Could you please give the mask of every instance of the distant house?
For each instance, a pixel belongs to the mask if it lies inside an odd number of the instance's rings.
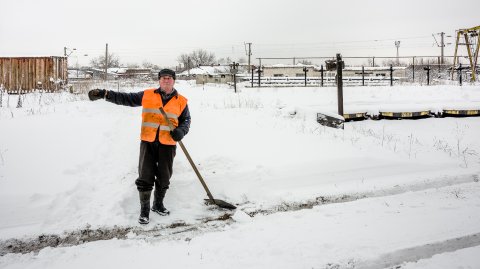
[[[93,78],[93,72],[81,69],[68,69],[68,79],[70,82],[77,81],[89,80]]]
[[[368,78],[373,77],[390,77],[390,66],[385,66],[383,67],[363,67],[363,75]],[[342,72],[343,76],[352,77],[357,77],[362,76],[362,66],[354,66],[352,67],[345,67]],[[406,77],[406,71],[407,67],[401,67],[392,67],[393,71],[393,77],[402,78]]]
[[[230,65],[213,65],[211,66],[201,66],[187,70],[178,74],[177,77],[185,79],[191,78],[195,78],[197,84],[214,83],[229,83],[233,82],[233,75],[230,70]],[[240,66],[239,69],[239,75],[243,71],[244,67]]]
[[[49,91],[54,91],[62,89],[68,82],[67,69],[67,57],[48,56],[46,57],[0,57],[0,84],[8,93],[23,92],[29,92],[38,89]]]
[[[292,78],[305,76],[304,68],[308,69],[307,73],[307,77],[321,77],[321,67],[313,65],[304,65],[300,63],[296,65],[288,65],[280,64],[268,66],[264,66],[263,69],[262,76],[267,77],[272,77],[276,78],[287,77]],[[390,76],[390,67],[364,67],[363,72],[364,77],[374,77],[378,78]],[[343,77],[362,77],[362,66],[355,66],[353,67],[345,67],[342,71]],[[396,77],[402,77],[402,78],[406,76],[406,67],[393,67],[393,76]],[[327,71],[324,69],[323,77],[334,77],[336,74],[336,70],[332,71]]]
[[[208,74],[198,74],[195,76],[196,84],[215,83],[221,83],[226,84],[232,82],[233,82],[233,74],[227,73],[220,73],[216,74],[212,74],[214,75]]]
[[[91,68],[87,70],[93,75],[91,76],[95,79],[104,79],[105,77],[105,69]],[[107,79],[111,80],[112,79],[116,79],[118,78],[118,74],[114,72],[113,72],[109,69],[107,69]]]
[[[152,76],[152,70],[148,68],[132,68],[118,67],[113,68],[108,68],[107,73],[108,79],[128,79],[135,78],[150,79]],[[92,74],[95,79],[104,79],[105,73],[105,69],[92,68],[88,70],[92,73]]]
[[[119,79],[120,78],[151,78],[151,69],[147,68],[119,68],[115,71],[114,72],[112,67],[108,70],[110,71],[117,74]]]
[[[279,64],[267,66],[263,66],[263,71],[262,76],[269,77],[304,77],[305,75],[304,68],[308,69],[307,76],[320,76],[320,70],[317,66],[313,65],[304,65],[300,63],[296,65],[291,65]]]

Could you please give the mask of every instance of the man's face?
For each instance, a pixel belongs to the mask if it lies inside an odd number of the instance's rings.
[[[166,92],[166,93],[170,93],[173,89],[173,88],[175,81],[172,77],[173,76],[165,75],[163,76],[161,76],[159,80],[160,88]]]

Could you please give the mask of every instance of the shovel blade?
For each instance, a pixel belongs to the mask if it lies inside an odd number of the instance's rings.
[[[213,205],[213,204],[218,206],[222,208],[229,209],[231,210],[236,209],[236,206],[233,205],[229,203],[219,199],[213,199],[213,203],[211,199],[204,199],[206,204]]]

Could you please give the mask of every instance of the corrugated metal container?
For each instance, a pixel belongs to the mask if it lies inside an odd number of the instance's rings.
[[[62,89],[67,83],[67,57],[62,57],[53,56],[49,57],[0,57],[0,83],[9,93],[28,92],[32,91],[36,89],[41,89],[47,91],[56,91]]]

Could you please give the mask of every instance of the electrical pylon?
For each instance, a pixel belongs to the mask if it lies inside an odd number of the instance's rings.
[[[472,82],[476,80],[476,74],[478,59],[479,50],[480,42],[480,26],[470,28],[466,29],[460,29],[456,31],[457,34],[456,41],[454,57],[452,73],[452,80],[454,74],[453,70],[455,69],[458,58],[457,54],[459,45],[466,45],[469,59],[470,67],[472,73],[471,80]],[[461,36],[463,36],[465,40],[465,43],[460,43]]]

